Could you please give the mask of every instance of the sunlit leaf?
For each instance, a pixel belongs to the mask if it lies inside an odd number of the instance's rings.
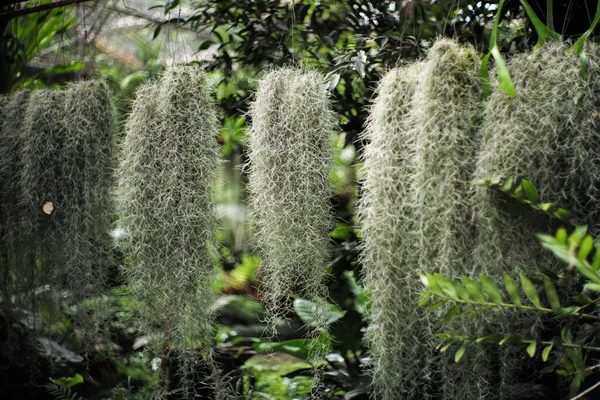
[[[533,342],[529,344],[526,350],[530,357],[534,357],[536,352],[537,347],[537,343],[538,342],[534,341]]]

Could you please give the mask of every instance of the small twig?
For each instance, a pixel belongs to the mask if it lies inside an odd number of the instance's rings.
[[[580,393],[576,396],[570,399],[571,400],[579,400],[584,398],[585,396],[599,387],[600,387],[600,381],[598,381],[598,382],[589,388],[584,391]]]
[[[0,13],[0,19],[5,18],[9,19],[20,16],[38,12],[66,6],[73,5],[89,1],[91,0],[61,0],[54,2],[38,5],[38,6],[22,8],[6,12]]]
[[[445,300],[452,301],[456,303],[489,307],[499,307],[513,309],[518,309],[528,311],[539,311],[547,313],[555,313],[552,309],[546,308],[540,308],[529,306],[523,305],[519,306],[512,304],[504,303],[482,302],[475,301],[471,300],[467,300],[457,299],[445,296],[440,295],[435,293],[430,293],[434,296],[441,298]],[[591,320],[600,321],[600,317],[595,315],[580,313],[575,313],[571,315],[578,317]]]

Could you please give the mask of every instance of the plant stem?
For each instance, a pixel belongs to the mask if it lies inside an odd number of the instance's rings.
[[[530,344],[534,342],[536,342],[542,345],[552,345],[559,346],[567,348],[573,348],[593,351],[600,352],[600,348],[596,347],[589,346],[576,344],[572,343],[562,343],[564,342],[557,343],[553,341],[547,341],[525,340],[521,340],[522,345],[523,344]]]
[[[554,25],[553,6],[553,0],[547,0],[547,28],[553,31],[555,30]]]
[[[583,399],[585,396],[599,387],[600,387],[600,381],[598,382],[586,390],[580,393],[576,396],[571,399],[572,400],[576,400]]]
[[[540,308],[529,306],[517,306],[513,304],[503,303],[481,302],[451,298],[437,294],[432,294],[440,298],[462,304],[476,305],[480,306],[489,307],[500,307],[512,309],[517,309],[529,311],[540,311],[548,313],[554,313],[553,309],[545,308]],[[571,315],[573,315],[582,318],[596,321],[600,321],[600,317],[594,315],[579,313],[575,313]]]

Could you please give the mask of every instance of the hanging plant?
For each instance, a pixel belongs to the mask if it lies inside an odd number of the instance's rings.
[[[481,358],[470,364],[470,368],[479,368],[479,375],[473,375],[473,369],[448,367],[445,360],[437,361],[437,352],[432,346],[434,332],[426,314],[419,309],[418,270],[425,271],[443,270],[454,276],[470,272],[469,248],[473,240],[470,201],[468,195],[478,144],[476,122],[481,112],[479,69],[480,60],[473,49],[461,47],[451,40],[441,40],[435,43],[424,62],[399,70],[392,71],[382,80],[365,135],[369,142],[365,150],[365,179],[358,213],[364,238],[363,261],[366,282],[372,297],[372,322],[370,340],[375,366],[373,375],[377,389],[383,399],[420,398],[443,389],[445,398],[458,398],[476,387],[485,376]]]
[[[328,178],[332,167],[332,144],[333,120],[323,76],[313,71],[290,68],[272,70],[260,80],[256,98],[249,111],[252,121],[249,146],[250,171],[249,184],[257,240],[262,262],[260,268],[261,296],[271,321],[286,315],[291,309],[291,298],[295,296],[311,299],[324,298],[327,293],[325,282],[329,248],[329,232],[332,222],[329,200],[332,194]]]
[[[130,287],[142,305],[142,329],[149,334],[160,336],[162,361],[161,380],[166,391],[168,366],[177,364],[178,385],[186,398],[193,395],[194,376],[202,364],[210,374],[217,373],[212,364],[214,282],[215,276],[215,218],[213,190],[220,164],[220,153],[216,138],[219,133],[218,119],[205,72],[197,67],[175,66],[168,69],[159,83],[150,82],[139,90],[127,123],[118,175],[118,198],[122,216],[121,223],[128,239],[123,245],[127,255],[126,274]]]

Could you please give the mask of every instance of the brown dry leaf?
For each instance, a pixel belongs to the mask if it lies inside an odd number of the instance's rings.
[[[46,202],[43,206],[42,208],[44,213],[48,215],[50,215],[53,211],[54,207],[52,202]]]

